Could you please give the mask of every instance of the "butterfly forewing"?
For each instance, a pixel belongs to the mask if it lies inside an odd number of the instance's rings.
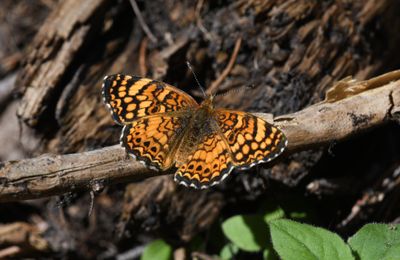
[[[145,78],[127,75],[117,74],[105,77],[103,85],[103,97],[105,102],[109,108],[115,121],[119,124],[123,125],[133,121],[141,117],[157,114],[162,114],[168,112],[178,111],[190,107],[197,107],[198,105],[194,99],[184,92],[176,88],[165,83]]]

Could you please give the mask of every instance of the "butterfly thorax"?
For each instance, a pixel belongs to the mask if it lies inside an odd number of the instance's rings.
[[[211,118],[213,113],[214,113],[213,100],[213,96],[209,97],[202,102],[195,113],[194,113],[197,120],[201,120],[204,118]]]
[[[214,96],[209,96],[201,103],[200,107],[211,109],[213,109],[213,102]]]
[[[175,155],[175,159],[177,166],[187,161],[189,155],[193,153],[194,150],[196,150],[198,144],[202,142],[207,136],[214,132],[216,127],[218,127],[214,118],[214,109],[212,105],[212,99],[208,98],[201,103],[199,107],[193,110],[190,110],[190,120],[188,124],[184,135],[182,139],[179,147]]]

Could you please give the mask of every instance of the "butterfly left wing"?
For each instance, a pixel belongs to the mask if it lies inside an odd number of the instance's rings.
[[[117,74],[104,77],[102,91],[104,101],[110,110],[115,122],[122,125],[132,122],[142,117],[157,114],[161,114],[169,112],[178,111],[186,108],[198,106],[197,102],[190,96],[184,92],[168,84],[146,78],[127,75]]]
[[[284,134],[276,127],[268,123],[262,119],[252,114],[240,111],[234,111],[223,109],[215,109],[215,116],[220,129],[228,144],[231,152],[233,162],[235,166],[244,169],[249,168],[257,164],[270,161],[278,156],[283,152],[287,145],[287,140]]]

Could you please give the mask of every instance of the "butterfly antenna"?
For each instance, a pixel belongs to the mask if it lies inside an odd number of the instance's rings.
[[[189,69],[192,73],[199,87],[203,93],[206,98],[207,96],[207,95],[204,89],[200,83],[194,71],[191,66],[190,62],[188,61],[186,61],[186,63]]]
[[[253,84],[252,85],[244,86],[242,86],[238,88],[229,90],[225,92],[218,94],[214,95],[217,97],[221,96],[225,96],[229,94],[236,93],[237,93],[243,90],[244,89],[253,89],[256,87]]]

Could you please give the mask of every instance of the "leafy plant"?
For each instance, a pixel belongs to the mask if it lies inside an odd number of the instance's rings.
[[[361,260],[378,259],[400,259],[400,225],[369,224],[360,229],[354,236],[349,239],[347,244],[339,235],[325,229],[283,218],[286,215],[282,209],[278,207],[274,211],[256,215],[240,215],[234,216],[224,221],[222,225],[223,234],[231,241],[220,253],[220,257],[223,259],[231,258],[238,254],[241,250],[245,252],[257,252],[262,253],[264,259],[270,260],[279,258],[284,260],[299,259],[341,259],[348,260],[357,259]],[[235,249],[228,251],[228,246]]]
[[[400,225],[371,224],[368,224],[363,227],[353,236],[348,240],[349,245],[355,253],[358,258],[363,260],[376,259],[387,260],[396,259],[400,259]]]
[[[227,238],[232,242],[239,248],[245,251],[255,252],[259,251],[267,246],[268,242],[268,237],[264,234],[268,228],[267,224],[264,222],[262,217],[258,215],[240,215],[227,219],[222,225],[222,229]]]
[[[287,219],[284,216],[292,216],[279,207],[274,206],[259,214],[231,216],[222,223],[221,228],[224,235],[230,242],[220,246],[219,258],[223,260],[232,259],[243,254],[258,254],[267,260],[317,259],[366,260],[372,260],[376,259],[391,260],[400,259],[400,225],[368,224],[363,227],[346,242],[338,235],[328,230],[321,228]],[[156,259],[172,259],[172,247],[162,240],[155,240],[146,247],[142,256],[141,260]],[[204,245],[204,241],[200,239],[199,243]]]
[[[223,260],[228,260],[232,259],[235,255],[236,254],[238,253],[239,249],[236,245],[232,243],[227,243],[222,249],[220,253],[220,258]]]
[[[285,219],[278,220],[274,220],[269,223],[273,247],[282,259],[338,259],[349,260],[354,259],[349,246],[336,234],[324,229],[305,224],[300,223]]]
[[[143,253],[141,257],[141,260],[151,260],[155,259],[160,260],[168,260],[172,259],[172,247],[164,241],[162,240],[154,240],[154,241],[148,244],[145,248]]]

